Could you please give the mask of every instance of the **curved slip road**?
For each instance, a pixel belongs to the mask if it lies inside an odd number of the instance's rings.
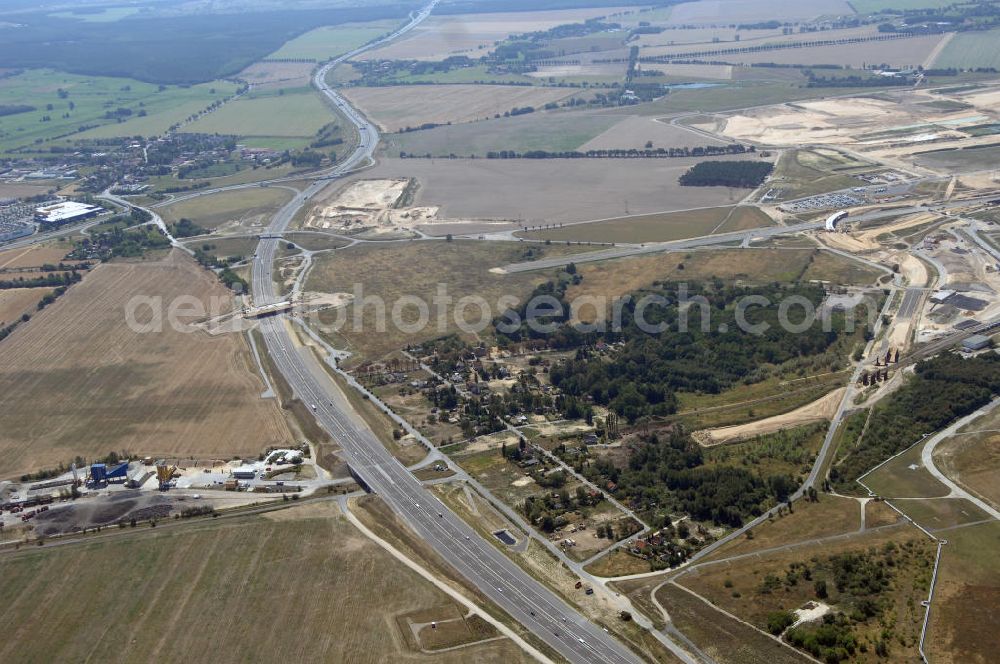
[[[952,436],[962,428],[1000,405],[1000,399],[994,399],[989,404],[962,418],[928,439],[921,451],[921,463],[932,475],[950,490],[950,496],[955,496],[963,498],[975,505],[993,518],[1000,521],[1000,510],[966,490],[946,475],[935,465],[933,455],[937,445]]]
[[[393,457],[369,429],[359,427],[348,414],[338,409],[324,392],[307,363],[315,361],[310,354],[297,351],[282,317],[263,318],[259,328],[271,359],[293,389],[294,393],[313,409],[317,422],[340,444],[352,469],[422,538],[486,596],[571,662],[638,662],[638,658],[607,633],[589,621],[482,538],[429,491]],[[329,172],[332,179],[345,174],[371,157],[380,137],[375,127],[324,82],[326,74],[333,67],[358,53],[401,35],[425,19],[438,0],[434,0],[394,35],[352,52],[322,67],[314,76],[314,84],[359,130],[360,142],[352,156]],[[252,289],[255,305],[265,305],[280,300],[274,289],[273,265],[279,240],[267,237],[259,243],[252,269]],[[267,233],[277,235],[284,232],[297,211],[328,183],[322,179],[312,183],[275,214]],[[684,661],[695,663],[681,651]]]

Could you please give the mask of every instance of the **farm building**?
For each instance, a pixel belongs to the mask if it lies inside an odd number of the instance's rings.
[[[62,224],[95,216],[103,212],[104,208],[74,201],[65,201],[40,207],[35,210],[35,220],[44,224]]]

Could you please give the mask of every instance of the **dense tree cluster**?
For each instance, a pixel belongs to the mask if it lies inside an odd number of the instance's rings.
[[[148,251],[156,249],[164,249],[170,247],[170,242],[158,228],[148,226],[126,229],[116,225],[109,230],[91,235],[78,241],[77,246],[69,257],[92,258],[107,261],[113,258],[128,257],[141,257]]]
[[[199,236],[207,233],[208,231],[191,220],[187,218],[182,218],[171,226],[171,234],[177,238],[183,238]]]
[[[667,158],[680,158],[733,155],[756,152],[754,146],[747,146],[740,144],[728,144],[721,146],[712,145],[692,147],[648,147],[643,149],[635,148],[553,151],[543,150],[532,150],[521,152],[514,150],[491,150],[484,155],[488,159],[629,159],[644,158],[648,159]],[[399,158],[460,158],[455,154],[433,156],[431,153],[418,154],[400,151]],[[416,131],[416,129],[409,129],[403,131]],[[475,158],[475,153],[468,157]]]
[[[820,76],[811,71],[807,70],[803,72],[808,78],[807,88],[855,88],[874,87],[881,88],[893,86],[899,87],[913,85],[914,79],[909,76],[896,76],[892,77],[874,76],[867,76],[855,74],[840,76]]]
[[[773,164],[765,161],[708,161],[699,163],[692,167],[679,178],[679,183],[683,186],[718,186],[748,188],[755,188],[764,182],[773,169]]]
[[[46,274],[38,277],[27,279],[23,277],[19,277],[15,279],[4,280],[0,280],[0,290],[27,288],[50,287],[61,287],[70,285],[78,282],[82,279],[82,275],[77,271],[73,270],[68,272]]]
[[[870,469],[918,441],[925,434],[929,434],[974,411],[989,402],[1000,390],[1000,355],[990,353],[966,359],[953,354],[945,354],[920,363],[916,367],[915,375],[897,391],[876,405],[860,438],[845,445],[846,453],[831,470],[831,480],[837,488],[843,490],[856,489],[855,480]]]
[[[773,504],[786,501],[796,485],[795,478],[782,474],[764,476],[742,467],[730,466],[706,466],[702,448],[678,427],[670,431],[643,437],[631,447],[627,465],[621,468],[607,459],[599,459],[584,469],[589,478],[603,485],[612,484],[615,495],[643,511],[664,510],[689,514],[692,519],[733,527],[740,527],[747,518],[757,516]]]
[[[232,270],[231,266],[244,260],[243,256],[218,257],[214,252],[216,248],[214,244],[204,244],[195,249],[194,257],[202,266],[215,272],[222,283],[229,288],[238,292],[247,292],[249,285],[246,281]]]
[[[337,123],[328,123],[321,128],[317,134],[315,139],[310,143],[310,148],[317,149],[343,144],[344,140],[340,135],[341,129]]]
[[[0,105],[0,117],[35,111],[37,109],[33,106],[21,104],[6,104],[4,105]]]
[[[205,12],[130,17],[127,22],[84,21],[54,15],[45,8],[33,7],[18,14],[18,29],[6,31],[0,46],[0,61],[7,67],[33,68],[42,66],[84,75],[124,77],[165,84],[193,84],[233,76],[250,64],[277,50],[290,39],[317,27],[353,22],[403,18],[413,7],[407,4],[391,4],[353,7]]]
[[[802,297],[817,307],[825,296],[823,289],[815,285],[751,287],[718,285],[693,289],[688,298],[693,303],[685,309],[678,305],[680,298],[672,288],[663,292],[667,306],[645,308],[642,315],[646,323],[666,327],[660,334],[641,329],[637,320],[634,297],[623,309],[623,325],[621,333],[610,331],[602,336],[608,341],[623,341],[623,346],[609,360],[581,347],[574,359],[553,367],[550,373],[551,382],[568,395],[590,399],[613,410],[633,422],[643,416],[671,414],[676,408],[675,391],[718,393],[741,382],[749,384],[760,379],[762,366],[781,364],[797,358],[823,354],[844,334],[838,318],[825,332],[819,319],[803,332],[791,331],[778,323],[778,304],[765,307],[749,307],[744,310],[746,322],[752,325],[768,325],[762,335],[742,331],[737,321],[738,303],[749,297],[762,297],[774,303],[787,296]],[[571,347],[579,343],[569,327],[564,333],[565,343]]]

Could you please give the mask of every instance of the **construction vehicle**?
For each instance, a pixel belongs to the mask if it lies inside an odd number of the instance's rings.
[[[176,466],[168,466],[165,462],[161,461],[155,467],[160,490],[165,490],[169,488],[174,474],[177,470]]]

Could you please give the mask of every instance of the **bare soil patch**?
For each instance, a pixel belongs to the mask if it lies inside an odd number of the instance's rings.
[[[5,182],[0,184],[0,198],[24,198],[37,195],[47,191],[48,187],[37,185],[18,183],[11,183]]]
[[[813,402],[787,413],[740,425],[704,430],[693,434],[697,441],[704,446],[708,446],[741,440],[791,427],[818,421],[831,419],[844,395],[846,388],[840,388]]]

